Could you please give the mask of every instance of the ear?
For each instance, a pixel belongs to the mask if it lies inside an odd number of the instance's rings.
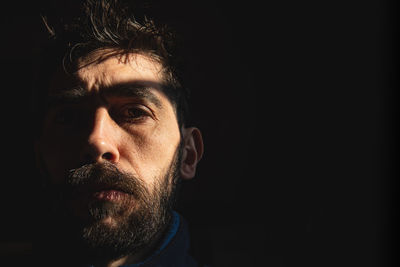
[[[199,162],[203,154],[204,147],[203,146],[203,141],[201,133],[199,129],[194,127],[187,128],[182,128],[183,148],[180,171],[181,177],[184,179],[190,179],[195,176],[197,163]]]

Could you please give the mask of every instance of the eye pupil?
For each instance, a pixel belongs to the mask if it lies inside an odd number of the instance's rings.
[[[140,109],[136,108],[131,108],[127,110],[129,117],[138,117],[138,116],[142,115],[142,113]]]

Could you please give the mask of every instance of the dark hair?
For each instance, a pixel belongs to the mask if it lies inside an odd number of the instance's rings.
[[[176,33],[167,26],[162,24],[158,24],[143,11],[150,9],[145,3],[119,0],[85,0],[78,10],[78,14],[57,18],[57,23],[51,23],[47,16],[41,16],[49,36],[47,42],[43,47],[42,60],[37,76],[37,80],[34,93],[34,103],[39,113],[38,117],[42,118],[46,111],[46,98],[49,85],[49,77],[53,76],[56,69],[62,67],[67,74],[78,59],[85,56],[94,51],[102,49],[109,49],[121,54],[137,53],[144,54],[163,65],[164,82],[162,89],[171,102],[175,107],[178,123],[181,126],[186,124],[188,116],[188,101],[189,93],[187,88],[183,85],[180,71],[182,59],[178,54],[178,41]]]

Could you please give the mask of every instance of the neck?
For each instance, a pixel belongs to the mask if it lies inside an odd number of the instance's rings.
[[[149,244],[149,245],[134,254],[130,254],[126,256],[122,257],[118,259],[102,261],[103,262],[96,262],[94,265],[97,267],[117,267],[122,265],[126,265],[138,263],[143,261],[151,255],[152,253],[157,247],[165,232],[167,227],[165,227],[160,231],[158,232]]]
[[[132,264],[138,263],[143,261],[150,257],[159,246],[165,235],[171,222],[171,218],[166,225],[156,233],[149,243],[142,249],[137,251],[133,254],[126,255],[119,258],[109,259],[105,258],[101,259],[93,260],[93,258],[83,252],[85,250],[79,246],[70,247],[69,242],[63,243],[65,242],[58,243],[61,239],[56,238],[55,235],[51,235],[44,239],[40,238],[39,245],[39,250],[37,256],[38,263],[43,266],[53,266],[54,262],[61,263],[61,266],[87,266],[91,264],[97,267],[111,267]],[[76,255],[73,251],[77,252]],[[68,253],[64,252],[68,251]]]

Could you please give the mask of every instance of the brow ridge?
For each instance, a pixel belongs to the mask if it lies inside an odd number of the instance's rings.
[[[161,102],[153,92],[154,88],[156,90],[160,87],[159,84],[149,84],[146,82],[131,82],[129,83],[123,83],[105,87],[98,91],[101,97],[106,99],[112,97],[127,97],[125,98],[133,97],[146,99],[155,105],[159,108],[163,107],[162,106]],[[80,85],[75,86],[59,90],[50,94],[48,102],[52,105],[60,104],[65,103],[72,103],[79,102],[89,97],[93,92],[84,87]]]

